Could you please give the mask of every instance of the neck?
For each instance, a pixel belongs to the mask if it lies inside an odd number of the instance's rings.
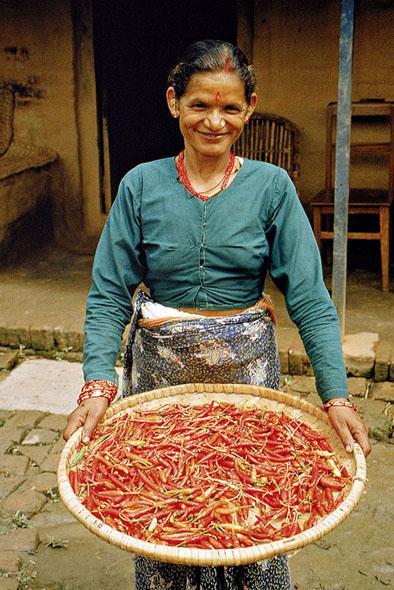
[[[189,149],[185,147],[185,165],[187,169],[189,178],[203,182],[208,181],[217,175],[219,176],[223,174],[229,162],[230,151],[218,156],[206,156]]]
[[[205,184],[205,181],[200,180],[193,180],[193,185],[185,166],[185,156],[184,152],[181,152],[178,157],[177,164],[177,168],[180,180],[187,190],[188,190],[195,196],[204,201],[217,194],[226,188],[230,181],[230,176],[233,170],[234,170],[235,158],[234,154],[230,153],[229,158],[224,174],[219,179],[216,184],[207,188],[203,188],[201,184]],[[220,188],[216,192],[212,192],[218,187]],[[197,187],[196,183],[201,185]]]

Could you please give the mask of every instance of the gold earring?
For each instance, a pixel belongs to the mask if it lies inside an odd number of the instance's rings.
[[[178,115],[176,107],[176,99],[171,99],[172,114],[175,119],[176,117],[177,119]]]

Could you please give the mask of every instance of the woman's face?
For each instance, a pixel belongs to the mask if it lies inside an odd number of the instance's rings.
[[[197,73],[192,76],[183,95],[179,99],[175,99],[175,92],[171,86],[167,91],[167,101],[171,113],[179,117],[180,130],[183,135],[186,151],[206,156],[220,156],[229,152],[233,144],[241,134],[246,120],[253,113],[257,98],[255,94],[253,94],[249,105],[246,100],[244,84],[235,72],[216,71],[212,72]]]

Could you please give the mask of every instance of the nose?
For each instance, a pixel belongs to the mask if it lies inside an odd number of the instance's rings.
[[[222,116],[220,109],[216,108],[211,110],[208,114],[206,118],[205,123],[208,128],[213,131],[221,129],[225,124],[225,122]]]

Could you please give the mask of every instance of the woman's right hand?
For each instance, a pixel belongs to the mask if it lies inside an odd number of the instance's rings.
[[[107,398],[103,397],[94,397],[83,401],[67,418],[68,423],[63,433],[63,438],[67,441],[77,429],[83,426],[82,441],[83,443],[88,444],[97,425],[104,415],[109,403]]]

